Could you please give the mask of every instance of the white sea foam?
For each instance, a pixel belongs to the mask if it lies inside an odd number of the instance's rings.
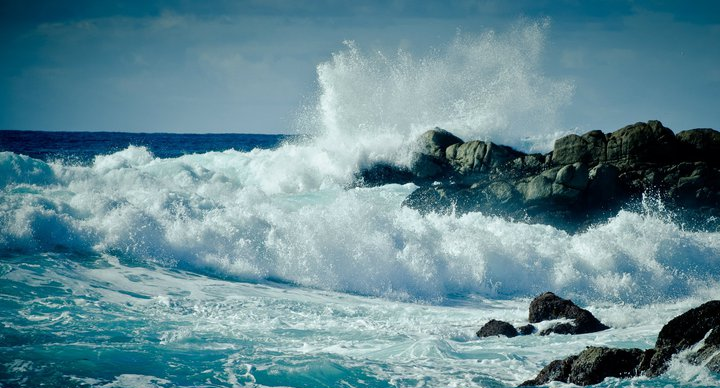
[[[279,285],[265,285],[230,282],[183,271],[125,266],[114,257],[104,256],[93,266],[72,265],[71,271],[62,264],[61,255],[53,259],[42,259],[44,271],[36,275],[38,269],[16,264],[6,278],[38,291],[68,290],[87,302],[80,306],[56,306],[55,310],[64,310],[84,319],[47,327],[35,326],[36,330],[57,331],[60,327],[82,341],[89,332],[97,335],[109,330],[131,333],[138,337],[122,347],[142,355],[151,347],[149,360],[159,358],[157,370],[105,376],[95,386],[183,386],[174,381],[180,371],[194,371],[187,374],[194,385],[240,386],[254,382],[260,386],[303,386],[303,381],[312,381],[314,386],[337,386],[342,379],[352,386],[385,386],[386,381],[399,386],[514,386],[532,377],[551,360],[579,353],[587,346],[652,348],[660,327],[672,317],[697,304],[691,299],[656,305],[641,306],[598,304],[589,306],[598,318],[607,323],[616,322],[618,316],[632,317],[632,324],[615,326],[603,332],[572,336],[564,335],[476,338],[474,332],[489,319],[502,319],[517,325],[527,323],[528,298],[505,300],[474,297],[463,305],[431,305],[396,301]],[[684,386],[712,386],[717,383],[717,377],[697,369],[691,370],[677,365],[661,380],[607,381],[602,387],[627,386],[663,387],[667,383]],[[110,352],[117,344],[104,345],[103,359],[125,355]],[[34,302],[58,300],[52,293],[35,296]],[[193,354],[187,359],[175,356],[178,349],[182,355]],[[32,366],[15,362],[15,366],[27,369]],[[35,303],[26,309],[41,309]]]
[[[452,43],[420,58],[400,49],[397,53],[365,52],[356,42],[346,42],[346,49],[333,54],[332,59],[317,66],[319,91],[316,105],[305,110],[299,123],[301,130],[319,135],[317,142],[318,147],[340,153],[354,163],[383,159],[402,163],[408,160],[407,149],[421,132],[437,126],[447,129],[466,139],[485,139],[518,147],[525,150],[536,149],[547,150],[559,133],[566,131],[559,122],[558,113],[569,101],[574,88],[570,81],[553,79],[543,75],[540,65],[548,22],[519,22],[507,32],[489,31],[477,37],[459,33]]]
[[[3,245],[9,250],[36,251],[58,248],[83,251],[112,252],[132,258],[204,271],[213,271],[247,280],[276,279],[319,288],[404,298],[438,299],[454,294],[477,293],[488,296],[530,296],[548,289],[581,299],[651,303],[671,298],[713,293],[718,286],[717,258],[720,254],[720,238],[717,232],[688,231],[655,212],[622,212],[607,222],[573,236],[546,225],[531,225],[476,213],[459,216],[436,214],[424,216],[400,203],[415,187],[411,185],[346,190],[337,182],[307,184],[315,188],[282,185],[283,173],[272,186],[270,177],[284,148],[246,153],[232,151],[185,156],[175,159],[156,159],[145,150],[133,148],[98,159],[92,166],[83,167],[52,164],[55,180],[51,185],[12,185],[5,189],[1,211]]]
[[[317,104],[302,123],[317,129],[312,139],[267,150],[211,152],[168,159],[155,158],[146,148],[133,146],[113,154],[97,156],[90,166],[47,163],[6,152],[0,155],[2,195],[0,202],[0,243],[6,251],[35,252],[62,250],[115,254],[125,258],[182,267],[250,281],[272,279],[319,288],[410,299],[439,300],[456,293],[504,297],[529,296],[548,290],[588,300],[648,303],[718,291],[720,236],[717,232],[690,232],[651,208],[636,212],[623,211],[606,223],[574,236],[546,225],[530,225],[477,213],[460,216],[433,214],[425,216],[400,205],[414,185],[345,189],[359,166],[377,160],[406,161],[410,143],[419,132],[437,124],[467,137],[486,138],[517,145],[530,138],[537,140],[552,135],[556,129],[555,114],[568,99],[571,87],[565,82],[547,79],[538,69],[546,24],[519,24],[508,33],[487,33],[476,38],[460,35],[445,49],[420,59],[403,52],[393,55],[363,52],[354,43],[318,67],[320,90]]]

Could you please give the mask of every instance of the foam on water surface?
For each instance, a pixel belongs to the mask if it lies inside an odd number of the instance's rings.
[[[143,384],[172,387],[193,386],[336,386],[375,387],[398,386],[512,386],[534,375],[549,360],[577,353],[589,345],[651,348],[662,323],[698,302],[692,299],[643,307],[599,303],[588,307],[603,321],[614,325],[610,331],[577,336],[558,335],[476,339],[474,333],[487,319],[503,319],[518,325],[526,322],[529,298],[502,300],[477,297],[440,305],[401,302],[269,283],[253,284],[220,280],[188,272],[143,266],[128,266],[110,255],[80,264],[62,255],[34,257],[40,267],[30,267],[17,257],[10,261],[11,268],[3,277],[4,285],[14,284],[16,299],[32,294],[35,302],[6,317],[2,336],[16,340],[15,352],[0,355],[0,362],[33,381],[78,382],[76,386],[117,386]],[[659,380],[636,380],[632,386],[660,387],[667,383],[678,384],[713,381],[713,377],[671,373]],[[61,376],[49,373],[52,363],[65,362]]]
[[[284,149],[199,154],[173,159],[157,159],[142,148],[130,148],[115,154],[98,157],[92,166],[44,165],[53,172],[50,184],[11,183],[5,187],[0,214],[3,246],[9,251],[37,253],[58,249],[89,253],[111,253],[137,260],[253,281],[273,279],[316,288],[406,299],[441,300],[451,294],[479,294],[492,297],[528,297],[547,290],[590,301],[618,301],[643,304],[713,292],[718,284],[717,258],[720,254],[718,232],[689,231],[653,209],[621,212],[609,221],[574,236],[546,225],[533,225],[477,213],[462,215],[431,214],[424,216],[400,204],[414,188],[413,184],[347,190],[337,182],[310,181],[311,188],[281,182],[295,173],[261,175],[274,168]]]

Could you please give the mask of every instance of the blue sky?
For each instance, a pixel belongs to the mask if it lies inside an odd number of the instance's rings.
[[[341,49],[343,40],[353,40],[362,48],[392,52],[400,48],[419,55],[452,40],[456,33],[481,33],[489,29],[503,31],[521,18],[549,18],[551,24],[541,67],[546,76],[574,82],[573,100],[561,113],[561,129],[610,131],[632,122],[658,118],[675,131],[698,127],[720,128],[720,1],[507,1],[489,0],[439,1],[192,1],[188,0],[128,1],[0,1],[0,129],[282,133],[291,131],[297,111],[316,93],[316,66]]]

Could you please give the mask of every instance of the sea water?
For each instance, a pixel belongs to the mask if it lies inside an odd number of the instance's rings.
[[[581,232],[570,234],[551,226],[504,219],[488,214],[419,213],[400,204],[416,187],[412,184],[362,188],[352,186],[354,172],[377,161],[408,164],[416,136],[432,126],[444,126],[466,139],[489,139],[525,150],[547,151],[559,129],[558,114],[572,97],[572,83],[543,76],[539,66],[546,25],[528,22],[503,33],[459,37],[446,47],[419,58],[407,53],[366,53],[353,42],[318,66],[318,92],[314,102],[301,111],[296,128],[309,136],[187,135],[103,133],[0,132],[0,337],[0,385],[10,387],[511,387],[531,378],[550,361],[578,353],[588,346],[652,348],[660,328],[671,318],[710,299],[720,299],[720,232],[687,227],[652,196]],[[478,338],[474,334],[489,319],[500,319],[519,325],[527,323],[529,301],[543,291],[552,291],[587,308],[612,329],[592,334]],[[679,357],[659,378],[606,379],[601,387],[703,387],[720,385],[720,377]]]

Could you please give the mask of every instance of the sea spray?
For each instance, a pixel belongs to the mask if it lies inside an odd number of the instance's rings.
[[[273,279],[323,289],[414,300],[440,301],[450,295],[475,294],[496,297],[527,297],[549,289],[582,300],[648,303],[691,296],[718,283],[715,259],[720,255],[720,239],[715,232],[687,231],[656,211],[643,213],[623,211],[605,223],[573,236],[547,225],[533,225],[477,213],[461,215],[431,214],[424,216],[400,203],[415,188],[411,184],[347,190],[337,185],[309,189],[263,185],[263,175],[286,148],[273,150],[258,150],[247,153],[232,151],[191,155],[173,159],[156,159],[140,147],[97,158],[92,167],[51,164],[55,177],[52,184],[11,184],[5,188],[0,214],[4,250],[34,253],[56,250],[110,252],[128,260],[185,268],[250,281]]]
[[[346,189],[354,174],[362,164],[380,160],[403,163],[417,134],[434,125],[445,126],[468,138],[484,138],[517,145],[527,138],[540,139],[557,131],[556,114],[570,98],[571,84],[542,76],[539,65],[547,23],[521,23],[505,33],[488,32],[475,38],[460,34],[448,47],[418,59],[403,51],[391,56],[380,53],[365,53],[352,43],[318,67],[319,101],[302,123],[316,131],[312,137],[266,149],[195,153],[173,158],[159,158],[146,147],[132,145],[118,152],[97,155],[89,165],[42,161],[11,153],[2,153],[3,191],[0,201],[0,240],[3,252],[39,254],[51,251],[111,254],[125,261],[182,269],[249,282],[279,281],[313,288],[400,299],[441,302],[453,295],[479,295],[502,298],[529,297],[546,290],[587,301],[619,301],[642,304],[687,297],[716,289],[720,279],[714,259],[720,255],[718,232],[687,231],[660,212],[623,211],[604,223],[573,235],[546,225],[533,225],[480,213],[423,215],[400,204],[416,188],[412,184]]]
[[[407,161],[407,153],[401,152],[423,132],[436,126],[448,129],[467,140],[482,139],[518,147],[524,150],[547,150],[559,133],[566,130],[560,126],[558,114],[570,101],[574,85],[567,80],[549,78],[542,73],[541,61],[548,21],[524,22],[516,24],[506,32],[489,31],[478,36],[459,33],[447,47],[434,50],[428,55],[417,57],[402,49],[393,54],[363,51],[356,42],[345,42],[347,48],[333,54],[332,59],[318,66],[319,93],[315,107],[306,109],[300,124],[301,129],[319,134],[318,147],[338,149],[355,161],[384,159],[401,163]]]

